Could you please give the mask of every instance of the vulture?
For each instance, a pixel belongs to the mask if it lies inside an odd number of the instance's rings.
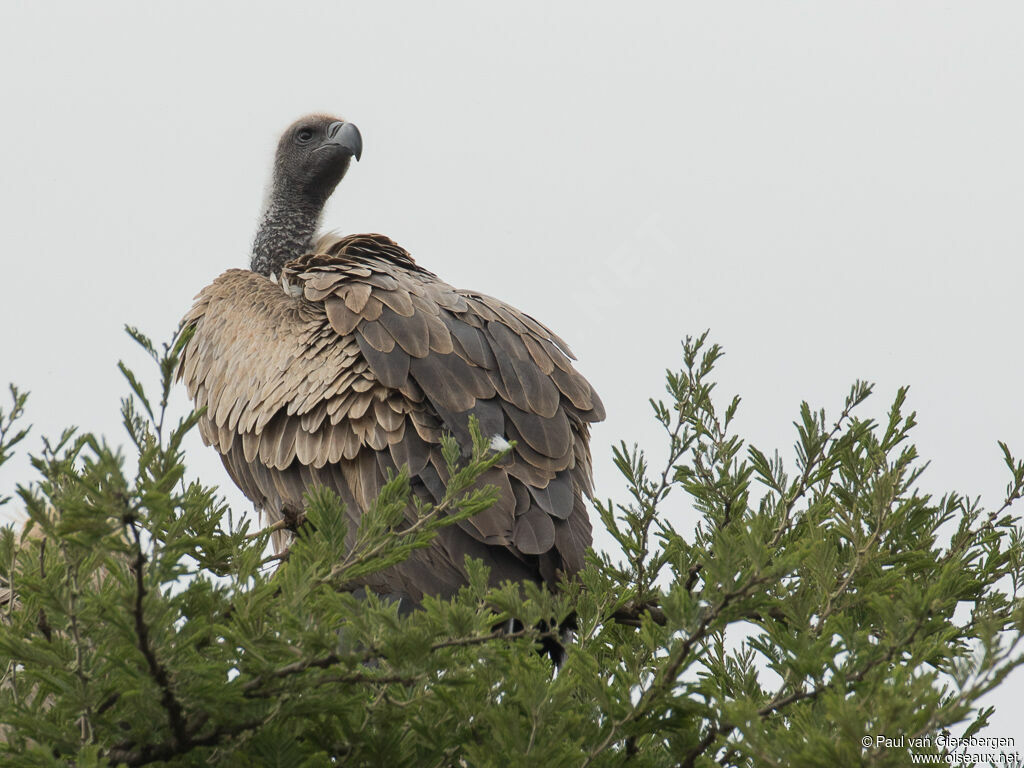
[[[362,150],[361,132],[350,122],[319,113],[298,119],[279,138],[267,200],[247,270],[229,268],[200,293],[182,322],[193,334],[184,349],[177,374],[202,415],[198,425],[204,442],[216,449],[229,475],[270,524],[283,520],[289,529],[303,516],[303,493],[318,485],[333,490],[344,503],[351,536],[391,473],[407,466],[413,493],[428,503],[441,502],[448,474],[439,441],[449,432],[467,455],[471,446],[468,418],[474,415],[493,446],[514,446],[506,458],[483,475],[478,485],[498,488],[498,500],[487,510],[442,530],[429,546],[415,551],[406,561],[368,578],[361,586],[415,607],[425,595],[449,596],[466,583],[465,557],[479,558],[489,566],[491,583],[532,581],[556,587],[560,573],[571,575],[580,569],[592,534],[584,499],[593,493],[588,425],[604,419],[604,407],[590,383],[573,368],[574,354],[561,338],[531,316],[489,295],[451,287],[389,238],[379,234],[317,236],[323,206]]]

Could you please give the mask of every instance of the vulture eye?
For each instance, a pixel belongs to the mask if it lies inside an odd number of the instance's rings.
[[[314,134],[313,129],[306,127],[304,127],[297,132],[296,136],[296,140],[300,143],[306,143],[312,139]]]

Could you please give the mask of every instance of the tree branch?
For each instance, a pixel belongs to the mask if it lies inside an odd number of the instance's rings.
[[[144,568],[146,559],[143,553],[140,535],[136,521],[133,517],[128,523],[134,539],[135,551],[131,565],[135,578],[135,597],[133,607],[133,615],[138,649],[146,660],[150,675],[161,690],[161,704],[167,713],[174,745],[188,742],[184,711],[173,690],[168,672],[158,660],[150,642],[149,630],[144,613],[144,599],[147,593],[144,581]]]

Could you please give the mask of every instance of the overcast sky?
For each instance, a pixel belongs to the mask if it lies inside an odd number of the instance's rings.
[[[153,379],[121,328],[126,322],[167,341],[197,292],[225,268],[245,266],[277,135],[296,116],[316,109],[342,115],[360,126],[366,149],[327,208],[325,227],[389,234],[450,283],[498,296],[550,325],[571,344],[609,412],[592,437],[598,495],[624,497],[609,448],[620,439],[661,448],[646,398],[661,393],[664,368],[679,366],[679,339],[709,329],[728,354],[719,367],[720,396],[743,395],[738,430],[767,452],[779,447],[789,457],[800,400],[836,413],[855,378],[877,382],[877,395],[864,413],[881,415],[900,384],[911,385],[909,406],[918,411],[917,446],[931,464],[922,483],[935,493],[956,488],[998,507],[1008,478],[995,442],[1000,438],[1024,455],[1020,297],[1024,275],[1024,7],[1017,3],[758,2],[659,4],[541,3],[4,3],[0,9],[0,259],[0,380],[30,390],[31,450],[72,422],[123,443],[117,400],[126,390],[115,363],[122,358]],[[188,446],[190,467],[244,508],[217,458],[196,439]],[[991,735],[1017,735],[1019,674],[1003,687]],[[23,457],[0,468],[0,496],[30,475]],[[672,509],[677,529],[692,525],[694,513],[683,503]]]

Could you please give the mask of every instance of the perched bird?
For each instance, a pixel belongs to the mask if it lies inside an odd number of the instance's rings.
[[[200,293],[182,324],[193,329],[178,372],[197,408],[207,408],[198,425],[204,441],[215,447],[232,479],[270,522],[301,518],[304,491],[319,484],[335,491],[346,505],[352,532],[391,472],[407,465],[414,493],[427,502],[440,502],[448,478],[439,438],[449,431],[466,451],[471,444],[467,421],[472,413],[494,446],[516,445],[505,462],[488,470],[479,484],[496,486],[501,494],[492,508],[443,530],[430,546],[414,552],[408,560],[370,578],[365,587],[417,604],[424,595],[450,595],[465,583],[465,556],[480,558],[490,567],[491,582],[530,580],[554,586],[561,571],[571,575],[581,568],[592,531],[583,498],[593,491],[588,426],[605,418],[602,403],[590,384],[573,367],[571,350],[555,333],[525,313],[482,293],[455,289],[424,268],[390,238],[377,234],[316,237],[323,207],[363,147],[355,124],[317,113],[298,120],[285,131],[277,148],[268,200],[255,240],[249,270],[229,269]]]

